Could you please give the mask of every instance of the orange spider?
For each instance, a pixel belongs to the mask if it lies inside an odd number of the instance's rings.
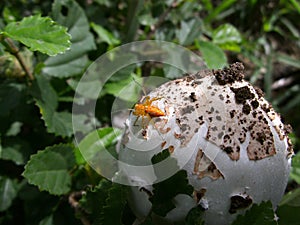
[[[145,125],[144,122],[144,117],[146,117],[150,120],[151,118],[156,117],[165,116],[165,113],[158,108],[158,107],[150,105],[153,104],[151,103],[158,100],[162,98],[161,97],[157,97],[150,99],[149,95],[148,97],[147,95],[145,99],[142,103],[136,104],[135,103],[133,114],[138,117],[137,118],[134,124],[134,126],[136,122],[141,115],[142,119],[142,125],[144,129],[145,129],[148,124]]]

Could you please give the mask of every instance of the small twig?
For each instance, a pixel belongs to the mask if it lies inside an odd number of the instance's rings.
[[[84,213],[80,206],[78,199],[80,199],[85,192],[83,191],[80,191],[76,192],[72,192],[69,196],[68,200],[70,205],[74,208],[76,214],[80,214],[80,219],[83,225],[91,225],[90,221],[86,217],[84,214]]]
[[[16,46],[10,38],[5,38],[6,46],[11,54],[14,55],[20,64],[22,68],[23,69],[30,80],[34,80],[34,78],[30,70],[27,66],[25,62],[24,61],[23,57],[20,55],[18,47]]]
[[[146,39],[150,39],[152,35],[153,35],[157,28],[159,28],[164,21],[166,17],[170,12],[170,11],[178,6],[178,4],[175,0],[166,10],[165,12],[164,10],[164,14],[163,12],[158,19],[158,21],[151,27],[151,31],[148,34]]]

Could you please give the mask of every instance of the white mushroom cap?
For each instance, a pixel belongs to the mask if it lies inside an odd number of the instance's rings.
[[[120,159],[129,164],[139,166],[151,165],[151,157],[166,148],[170,151],[172,157],[176,158],[179,166],[187,171],[189,182],[194,188],[194,198],[178,196],[177,207],[166,216],[170,221],[178,221],[184,219],[188,210],[199,203],[205,210],[204,216],[207,225],[218,225],[229,224],[235,219],[237,215],[242,213],[254,203],[271,200],[274,210],[282,198],[288,180],[290,165],[290,159],[293,153],[288,136],[288,129],[281,121],[280,117],[263,97],[262,91],[243,80],[243,66],[239,63],[235,63],[228,68],[214,71],[203,71],[164,84],[147,95],[151,98],[160,98],[150,104],[164,112],[166,116],[152,117],[151,121],[144,126],[145,118],[140,117],[135,125],[136,116],[131,115],[127,122],[127,126],[119,152]],[[127,175],[133,185],[142,186],[151,191],[151,184],[157,181],[161,181],[173,172],[171,168],[162,167],[162,175],[157,175],[148,171],[144,173],[142,169],[137,171],[127,169],[120,166],[120,170]],[[151,207],[147,194],[140,191],[137,187],[133,187],[131,202],[134,209],[140,218],[148,214]],[[186,209],[183,213],[182,208]]]

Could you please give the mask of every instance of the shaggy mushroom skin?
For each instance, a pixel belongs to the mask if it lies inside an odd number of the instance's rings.
[[[254,204],[270,200],[275,210],[283,195],[288,181],[291,157],[293,152],[288,135],[290,128],[282,123],[280,117],[264,98],[261,90],[254,87],[243,79],[243,65],[239,62],[221,70],[207,70],[165,83],[143,98],[154,99],[151,106],[161,111],[165,115],[154,117],[146,112],[141,116],[136,113],[132,113],[126,122],[126,128],[120,145],[119,154],[120,160],[136,167],[130,170],[120,165],[120,171],[126,175],[132,186],[130,200],[132,208],[138,218],[136,225],[148,214],[151,208],[151,203],[148,199],[152,189],[151,183],[157,182],[157,174],[145,174],[139,170],[139,166],[151,165],[151,157],[165,149],[169,150],[171,156],[176,159],[179,167],[187,172],[189,182],[194,188],[194,196],[179,195],[174,198],[176,208],[170,211],[165,218],[169,221],[180,221],[184,219],[189,210],[197,205],[203,208],[205,224],[210,225],[226,225],[231,223],[238,214],[242,214]],[[165,167],[161,170],[169,171],[173,169]]]

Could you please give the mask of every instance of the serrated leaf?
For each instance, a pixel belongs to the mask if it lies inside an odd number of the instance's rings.
[[[180,194],[184,194],[191,195],[194,189],[189,183],[187,177],[187,172],[184,170],[179,170],[177,173],[167,179],[162,181],[158,183],[153,184],[153,195],[149,199],[152,203],[152,208],[153,212],[159,215],[164,217],[170,211],[176,207],[172,200],[176,195]],[[152,157],[151,162],[155,164],[164,160],[170,156],[169,150],[165,150]],[[172,159],[176,163],[177,165],[176,159]],[[172,167],[173,170],[173,164]]]
[[[294,180],[299,184],[300,184],[300,152],[298,152],[292,159],[292,166],[290,174],[290,177]]]
[[[12,202],[15,198],[17,195],[18,191],[17,182],[14,180],[4,177],[0,176],[0,212],[2,212],[6,210],[11,206]]]
[[[272,204],[269,200],[268,202],[263,202],[259,205],[255,204],[248,210],[246,211],[245,215],[239,215],[236,220],[231,224],[233,225],[263,225],[261,224],[268,225],[277,225],[277,223],[274,218],[275,218],[275,215],[273,209]]]
[[[76,75],[81,74],[86,67],[88,62],[87,54],[85,55],[88,51],[96,49],[96,47],[93,36],[89,30],[90,28],[89,23],[84,11],[76,1],[70,0],[57,0],[53,3],[52,12],[52,18],[59,23],[67,27],[69,32],[72,37],[71,41],[72,45],[69,51],[68,50],[65,54],[47,58],[45,61],[45,67],[41,70],[47,75],[61,78],[68,77]]]
[[[227,64],[227,59],[225,53],[216,45],[210,42],[202,41],[198,41],[200,42],[196,42],[196,44],[202,55],[209,69],[220,69],[226,66]]]
[[[99,25],[92,22],[91,25],[92,29],[96,32],[99,38],[100,42],[104,42],[111,46],[114,46],[120,44],[121,41],[118,39],[110,32],[106,29]]]
[[[71,46],[70,40],[70,36],[67,32],[66,28],[55,23],[51,18],[47,17],[41,17],[41,15],[35,15],[33,16],[25,17],[22,21],[9,23],[5,28],[3,34],[15,40],[19,41],[28,47],[33,51],[39,51],[48,55],[53,56],[59,53],[65,52]]]
[[[127,191],[128,193],[127,187],[119,184],[113,183],[112,187],[110,188],[108,192],[108,196],[105,202],[107,204],[103,207],[103,211],[101,212],[99,220],[101,222],[98,224],[107,224],[122,225],[122,217],[124,208],[127,202]]]
[[[223,24],[213,31],[212,35],[213,43],[221,47],[222,49],[227,50],[239,52],[240,50],[240,46],[239,46],[242,40],[241,36],[239,32],[233,25],[229,24]]]
[[[73,153],[73,149],[68,145],[64,145],[59,145],[48,147],[44,150],[40,151],[36,154],[32,155],[25,167],[25,171],[23,172],[23,176],[27,179],[29,183],[38,186],[40,190],[44,190],[49,192],[50,194],[59,195],[65,194],[70,191],[71,181],[71,177],[68,171],[74,166],[75,162]]]
[[[97,186],[86,191],[86,193],[80,201],[80,204],[89,215],[89,216],[93,222],[99,219],[101,213],[102,213],[104,205],[106,204],[105,201],[106,200],[108,196],[108,192],[112,185],[112,183],[106,179],[102,179]]]

